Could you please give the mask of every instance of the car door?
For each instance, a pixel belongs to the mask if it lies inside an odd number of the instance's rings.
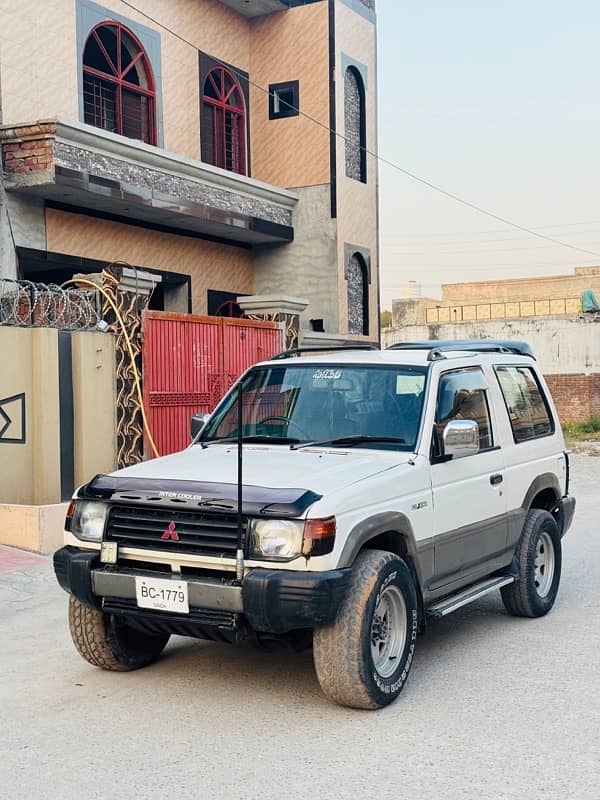
[[[494,564],[501,561],[507,549],[507,530],[506,507],[503,489],[504,471],[503,452],[499,444],[493,407],[490,401],[487,379],[479,366],[442,372],[439,379],[431,453],[432,492],[434,513],[434,575],[430,588],[434,592],[458,588],[492,571]],[[479,451],[475,454],[459,458],[445,458],[443,452],[442,437],[445,426],[453,419],[467,419],[477,421],[479,428]]]

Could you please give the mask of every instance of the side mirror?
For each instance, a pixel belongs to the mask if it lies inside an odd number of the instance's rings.
[[[451,420],[446,426],[443,433],[443,453],[445,457],[459,458],[476,454],[479,452],[479,427],[478,423],[472,420]]]
[[[192,416],[191,421],[190,427],[191,433],[191,438],[193,441],[203,428],[210,417],[210,414],[204,413],[199,413]]]

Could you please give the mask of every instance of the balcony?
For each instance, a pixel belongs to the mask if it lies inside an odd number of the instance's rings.
[[[246,17],[251,18],[265,15],[284,10],[290,7],[291,3],[290,0],[220,0],[223,4],[236,11]]]
[[[0,127],[0,141],[6,190],[37,197],[51,203],[86,208],[98,213],[182,232],[217,238],[234,244],[257,246],[293,241],[293,210],[298,200],[293,193],[267,184],[162,150],[153,146],[77,122],[69,122],[59,119],[40,121],[26,125]]]

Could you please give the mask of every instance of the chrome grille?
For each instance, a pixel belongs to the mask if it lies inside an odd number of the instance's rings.
[[[237,517],[233,514],[216,514],[193,510],[173,509],[119,504],[112,506],[109,512],[105,538],[129,547],[158,549],[171,552],[200,554],[210,556],[225,556],[234,558],[237,547]]]

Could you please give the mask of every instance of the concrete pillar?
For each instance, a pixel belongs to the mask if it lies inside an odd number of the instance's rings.
[[[300,314],[309,306],[309,301],[303,298],[293,297],[282,295],[254,295],[254,296],[237,297],[237,303],[249,319],[273,321],[282,324],[284,332],[286,350],[298,346],[300,323]]]

